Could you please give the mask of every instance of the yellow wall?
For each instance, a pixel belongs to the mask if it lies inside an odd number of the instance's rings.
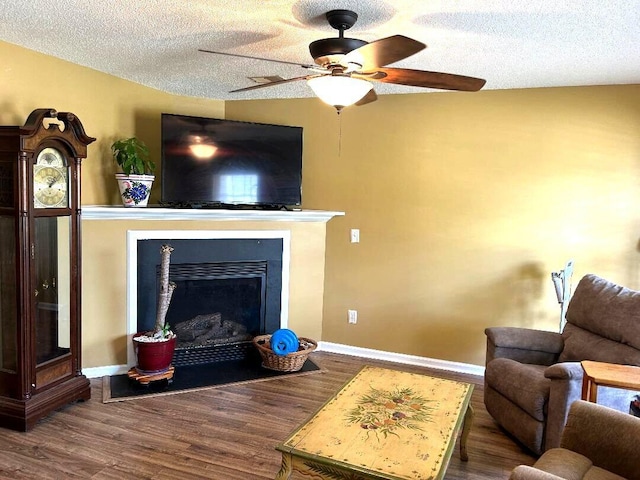
[[[0,68],[0,125],[23,125],[30,112],[37,108],[51,108],[76,114],[83,124],[87,134],[98,139],[89,146],[87,159],[82,163],[82,202],[86,205],[100,205],[115,204],[119,201],[117,184],[113,176],[117,169],[110,152],[110,146],[114,140],[135,135],[147,143],[150,148],[153,160],[158,160],[160,155],[160,116],[162,112],[207,116],[224,118],[224,102],[171,95],[127,81],[4,42],[0,42],[0,57],[2,61]],[[151,202],[159,200],[160,189],[156,188],[152,193]],[[159,182],[159,168],[156,173]]]
[[[639,288],[640,172],[640,85],[622,86],[441,93],[382,96],[375,104],[345,109],[340,117],[316,100],[226,102],[227,117],[305,126],[303,206],[343,211],[347,214],[328,223],[323,341],[483,365],[485,344],[483,328],[498,324],[557,330],[560,313],[549,272],[562,269],[568,259],[575,259],[574,286],[584,273],[595,273],[630,287]],[[350,228],[360,228],[361,244],[349,244]],[[347,309],[359,310],[358,325],[347,324]]]
[[[473,94],[439,93],[382,96],[374,104],[346,109],[341,116],[315,99],[222,102],[173,96],[0,42],[2,98],[1,124],[21,124],[33,108],[50,107],[77,113],[88,134],[100,138],[83,165],[83,204],[117,203],[112,164],[108,148],[113,137],[137,133],[159,154],[159,115],[161,111],[304,126],[303,207],[346,212],[346,216],[333,219],[327,225],[326,268],[324,278],[324,304],[312,300],[312,308],[323,308],[321,340],[357,346],[476,364],[484,363],[484,327],[491,325],[518,325],[552,330],[557,328],[559,312],[549,275],[571,258],[575,260],[574,285],[584,273],[593,272],[634,288],[640,288],[638,248],[640,156],[640,89],[639,85],[478,92]],[[110,244],[102,226],[85,228],[85,274],[94,279],[84,283],[85,295],[102,271],[114,273],[108,284],[116,303],[110,307],[115,319],[104,317],[85,301],[84,367],[123,362],[122,294],[125,281],[121,268],[105,262],[98,253],[108,245],[107,259],[124,255]],[[301,297],[310,296],[318,283],[307,283],[307,274],[318,280],[316,261],[310,269],[293,273],[300,281]],[[289,308],[292,325],[307,315],[305,298]],[[324,234],[312,229],[296,235],[304,246],[306,235],[318,243]],[[106,347],[98,336],[105,324],[115,328]],[[360,228],[361,244],[349,244],[349,228]],[[358,325],[347,325],[346,309],[358,309]],[[315,333],[320,327],[303,324]]]

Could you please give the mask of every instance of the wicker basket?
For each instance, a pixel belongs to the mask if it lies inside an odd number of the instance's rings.
[[[317,348],[317,342],[309,338],[299,337],[299,346],[298,351],[281,356],[274,353],[270,346],[270,341],[271,335],[262,335],[254,337],[253,342],[260,354],[263,361],[262,366],[268,369],[286,372],[292,372],[300,370],[304,364],[309,354]]]

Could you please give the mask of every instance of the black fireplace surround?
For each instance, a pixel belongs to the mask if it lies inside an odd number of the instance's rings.
[[[283,242],[281,238],[206,238],[202,239],[163,239],[141,240],[137,241],[137,331],[153,330],[155,322],[159,284],[160,247],[166,243],[174,249],[171,255],[170,278],[176,285],[166,319],[179,337],[173,362],[175,366],[200,364],[245,359],[255,354],[251,341],[254,336],[272,332],[280,328],[282,289],[282,264]]]

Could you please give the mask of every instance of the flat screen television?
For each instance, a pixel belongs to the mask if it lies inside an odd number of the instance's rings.
[[[302,158],[302,127],[264,124],[162,113],[161,118],[161,140],[162,160],[161,203],[166,206],[190,208],[223,208],[227,207],[244,208],[289,208],[301,205]]]

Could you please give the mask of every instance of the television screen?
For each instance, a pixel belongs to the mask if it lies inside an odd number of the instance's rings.
[[[223,207],[227,206],[277,208],[301,205],[302,148],[302,127],[296,127],[243,122],[163,113],[161,117],[162,139],[162,164],[161,201],[164,205],[180,207]]]

